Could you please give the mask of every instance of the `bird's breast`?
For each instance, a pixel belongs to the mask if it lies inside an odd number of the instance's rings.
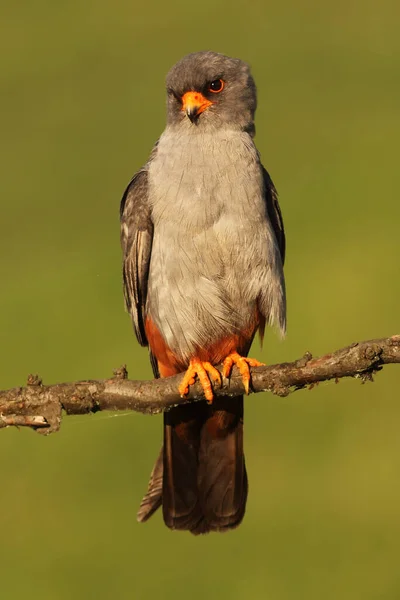
[[[254,320],[256,301],[261,283],[260,265],[267,265],[266,220],[262,175],[257,152],[249,136],[242,135],[170,137],[164,134],[159,143],[156,156],[151,162],[149,176],[154,234],[148,286],[147,313],[156,325],[168,347],[186,358],[197,348],[208,347],[213,341],[226,338],[247,328]]]
[[[150,196],[155,227],[167,223],[178,225],[182,232],[189,228],[193,233],[212,226],[222,218],[234,216],[236,223],[240,225],[255,213],[263,213],[265,208],[261,198],[262,178],[257,151],[250,137],[242,132],[209,134],[179,135],[166,132],[160,139],[156,155],[149,167]]]

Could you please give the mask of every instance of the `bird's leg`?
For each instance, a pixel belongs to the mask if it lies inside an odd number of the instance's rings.
[[[202,361],[198,358],[192,358],[190,362],[189,366],[179,386],[179,392],[182,397],[188,394],[190,385],[193,385],[197,376],[202,386],[207,403],[212,403],[213,399],[213,392],[211,383],[211,379],[215,382],[221,384],[221,376],[218,370],[209,362]]]
[[[243,384],[245,388],[246,394],[249,394],[250,374],[250,367],[266,366],[265,364],[258,361],[258,360],[241,356],[236,352],[232,352],[227,356],[223,362],[223,375],[225,378],[229,378],[232,371],[233,365],[236,365],[242,377]]]

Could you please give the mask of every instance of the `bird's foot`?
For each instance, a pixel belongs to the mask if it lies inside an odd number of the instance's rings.
[[[229,378],[232,371],[233,365],[236,365],[242,377],[243,384],[245,388],[246,394],[249,394],[249,388],[251,376],[250,371],[250,367],[266,366],[265,364],[255,359],[250,358],[241,356],[236,352],[231,352],[225,359],[223,363],[223,375],[225,378]]]
[[[222,382],[220,372],[209,362],[204,362],[197,358],[193,358],[190,362],[189,366],[180,384],[178,389],[182,398],[188,394],[190,385],[194,385],[197,376],[202,386],[207,403],[212,403],[213,399],[213,392],[211,382],[211,380],[221,385]]]

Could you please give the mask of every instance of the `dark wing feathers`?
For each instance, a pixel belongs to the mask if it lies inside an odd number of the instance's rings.
[[[279,247],[282,263],[283,266],[285,259],[285,246],[286,246],[283,220],[279,204],[277,191],[266,169],[262,165],[265,193],[265,197],[267,208],[268,216],[272,225],[273,229]]]
[[[150,207],[148,199],[148,170],[142,169],[133,177],[124,194],[120,205],[121,241],[123,256],[123,270],[124,292],[126,307],[131,316],[138,341],[143,346],[147,346],[147,341],[144,327],[147,290],[147,283],[149,268],[153,235],[153,225],[151,220]]]

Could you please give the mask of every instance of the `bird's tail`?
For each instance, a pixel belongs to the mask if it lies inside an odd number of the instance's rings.
[[[205,402],[197,402],[177,407],[164,414],[164,445],[151,475],[148,490],[142,501],[138,514],[138,521],[146,521],[162,503],[164,520],[167,526],[173,529],[188,530],[195,534],[206,533],[210,531],[225,531],[239,525],[244,516],[247,497],[247,477],[243,449],[243,397],[218,397],[210,406]]]

